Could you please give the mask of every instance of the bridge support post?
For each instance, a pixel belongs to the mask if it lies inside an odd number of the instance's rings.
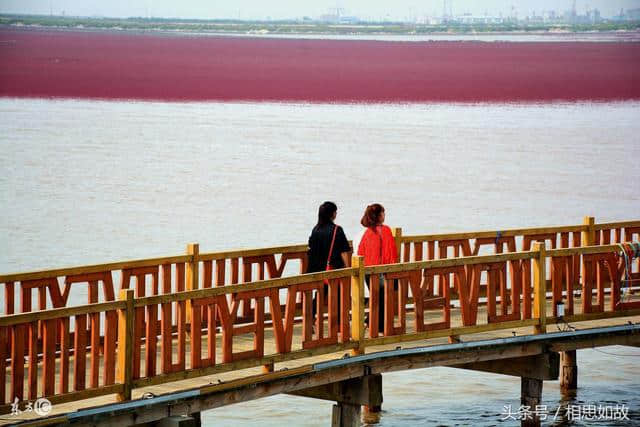
[[[339,403],[332,406],[332,416],[331,427],[357,427],[361,425],[360,421],[361,415],[361,406],[344,403]]]
[[[381,405],[369,406],[364,405],[363,408],[363,416],[367,424],[373,424],[378,423],[381,415],[382,409]]]
[[[536,411],[536,407],[541,404],[541,400],[543,381],[540,379],[521,377],[521,404],[529,408],[527,415],[522,417],[521,422],[521,427],[540,427],[540,418]]]
[[[382,374],[370,374],[356,378],[291,392],[290,394],[318,399],[335,401],[337,404],[333,406],[332,415],[332,426],[360,426],[361,406],[365,406],[365,414],[369,414],[373,417],[377,417],[380,412],[383,399],[382,394]]]
[[[383,394],[382,391],[382,374],[369,375],[368,388],[368,392],[370,404],[364,405],[363,408],[363,416],[367,424],[374,424],[379,422],[382,409]]]
[[[566,394],[574,393],[577,388],[578,377],[577,356],[577,350],[572,350],[570,351],[566,351],[560,352],[561,367],[560,382],[561,391]]]
[[[454,366],[459,368],[521,377],[521,402],[522,406],[528,407],[528,411],[521,413],[521,426],[540,426],[539,406],[541,402],[543,380],[557,380],[559,376],[559,365],[560,357],[558,353],[552,352],[547,352],[536,355],[468,363]]]
[[[154,427],[201,427],[200,413],[189,416],[171,416],[163,419],[157,422],[150,424]]]
[[[194,413],[190,414],[190,418],[191,416],[195,421],[196,427],[200,427],[202,424],[201,416],[201,412],[196,412],[198,413]]]

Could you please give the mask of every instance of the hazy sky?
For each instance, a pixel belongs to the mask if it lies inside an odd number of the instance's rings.
[[[176,17],[187,18],[239,18],[243,19],[292,18],[307,16],[316,17],[337,6],[344,8],[346,13],[364,18],[382,18],[401,19],[413,17],[434,16],[442,16],[443,0],[309,0],[224,0],[79,0],[0,0],[0,13],[60,14],[64,11],[65,15],[126,17],[133,16]],[[469,12],[474,14],[509,15],[513,4],[519,16],[530,15],[533,11],[554,10],[563,11],[571,8],[573,0],[451,0],[454,14]],[[588,8],[598,8],[604,17],[614,16],[622,8],[640,8],[640,0],[577,0],[577,10],[581,15]]]

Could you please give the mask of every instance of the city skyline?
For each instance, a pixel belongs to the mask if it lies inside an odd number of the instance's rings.
[[[76,0],[0,0],[0,13],[6,13],[79,16],[179,18],[264,20],[269,19],[292,19],[306,17],[316,17],[339,10],[343,14],[356,16],[366,20],[401,20],[421,18],[427,16],[442,16],[445,12],[445,1],[437,0],[419,2],[414,0],[396,0],[390,8],[389,2],[365,0],[311,1],[302,3],[290,0],[277,0],[269,2],[268,7],[256,0],[240,0],[233,2],[218,2],[214,3],[204,0],[192,0],[178,3],[168,0],[143,0],[131,2],[120,0],[105,2],[94,0],[80,2]],[[509,16],[516,14],[521,18],[551,10],[561,13],[573,8],[573,0],[486,0],[480,3],[470,0],[447,0],[447,9],[455,15],[469,13],[474,15]],[[575,0],[577,14],[584,14],[588,10],[598,9],[603,17],[611,17],[618,14],[621,9],[640,8],[640,0]]]

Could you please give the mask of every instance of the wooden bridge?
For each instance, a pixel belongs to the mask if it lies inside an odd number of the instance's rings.
[[[381,373],[443,365],[522,377],[522,403],[534,407],[540,400],[543,380],[562,378],[563,389],[575,389],[577,382],[576,349],[605,345],[640,345],[640,326],[628,322],[640,321],[640,298],[633,293],[639,289],[640,263],[633,253],[623,256],[622,243],[640,240],[640,220],[597,224],[591,216],[578,225],[463,233],[404,236],[399,228],[394,229],[401,264],[364,267],[361,257],[353,257],[350,268],[302,275],[306,267],[306,245],[209,253],[200,253],[198,244],[189,244],[184,255],[0,276],[4,289],[4,313],[0,318],[0,385],[0,423],[103,425],[138,425],[148,423],[198,423],[200,411],[278,393],[291,393],[334,401],[333,425],[354,425],[359,421],[361,404],[374,413],[382,403]],[[45,397],[54,405],[46,417],[25,410],[25,405]],[[383,287],[385,296],[384,325],[378,325],[378,288]],[[580,323],[580,330],[547,333],[548,326]],[[365,277],[370,279],[371,297],[365,297]],[[88,305],[70,305],[85,294]],[[540,424],[534,416],[522,424]],[[37,295],[38,310],[33,310],[33,293]],[[21,306],[16,314],[17,295]]]

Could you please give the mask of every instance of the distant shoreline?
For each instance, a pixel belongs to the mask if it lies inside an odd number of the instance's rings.
[[[640,21],[624,22],[610,22],[595,24],[536,24],[514,23],[492,24],[442,24],[438,25],[412,24],[397,22],[340,24],[315,22],[279,21],[250,21],[143,18],[103,18],[0,14],[0,26],[19,26],[30,28],[93,30],[173,33],[223,35],[322,36],[382,36],[415,36],[490,35],[499,36],[550,35],[554,36],[592,34],[640,34]]]
[[[441,41],[471,41],[536,42],[586,42],[609,43],[629,42],[640,43],[640,30],[561,32],[536,31],[524,32],[520,31],[502,32],[459,33],[437,32],[420,34],[400,33],[352,33],[348,34],[320,33],[233,32],[223,31],[207,31],[152,29],[127,29],[103,27],[80,27],[29,25],[8,25],[0,22],[0,30],[17,31],[48,31],[61,32],[152,35],[174,37],[215,37],[288,39],[333,40],[390,41],[412,42]]]

